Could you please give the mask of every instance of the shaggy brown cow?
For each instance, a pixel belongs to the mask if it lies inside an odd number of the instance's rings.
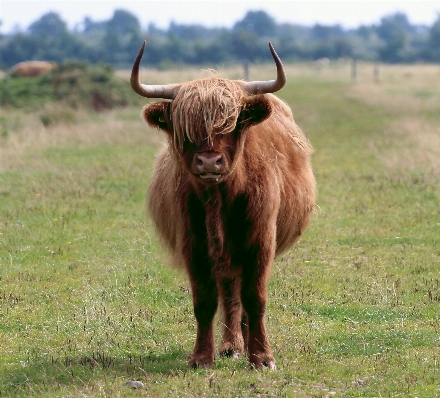
[[[289,107],[271,93],[280,89],[286,83],[283,65],[269,42],[270,48],[279,74],[275,81],[261,82],[232,81],[214,77],[172,85],[158,86],[143,85],[139,81],[139,66],[145,47],[145,41],[133,66],[131,84],[134,91],[145,97],[172,100],[152,103],[144,108],[143,115],[148,124],[164,131],[168,142],[159,154],[148,192],[148,207],[154,222],[165,244],[187,271],[191,284],[195,317],[197,322],[197,335],[194,349],[189,363],[190,367],[208,367],[213,363],[215,354],[213,327],[213,320],[219,300],[223,308],[223,331],[219,355],[238,357],[247,349],[250,364],[256,368],[275,368],[275,362],[267,336],[264,318],[267,301],[267,282],[274,257],[291,246],[304,231],[315,205],[315,182],[310,161],[312,148],[294,121]]]
[[[56,67],[56,63],[45,61],[24,61],[26,62],[21,62],[13,66],[10,71],[11,74],[22,77],[28,77],[39,76],[43,74],[48,72]]]

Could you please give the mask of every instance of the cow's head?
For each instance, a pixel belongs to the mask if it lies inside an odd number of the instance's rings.
[[[144,85],[139,82],[139,66],[145,47],[145,41],[134,63],[131,78],[131,86],[136,93],[147,98],[163,98],[171,101],[156,102],[146,106],[143,112],[144,117],[148,124],[167,133],[173,151],[196,180],[205,184],[215,184],[225,180],[233,170],[243,148],[245,138],[248,128],[265,120],[271,113],[270,101],[262,94],[276,92],[284,86],[286,80],[282,63],[269,42],[270,49],[276,64],[278,73],[276,80],[247,82],[222,79],[215,77],[171,85]]]

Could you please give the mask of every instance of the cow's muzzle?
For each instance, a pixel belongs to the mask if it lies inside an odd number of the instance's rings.
[[[191,167],[194,174],[195,174],[206,182],[217,182],[228,172],[227,167],[227,162],[225,157],[223,154],[215,152],[202,152],[200,153],[196,153],[193,158]]]

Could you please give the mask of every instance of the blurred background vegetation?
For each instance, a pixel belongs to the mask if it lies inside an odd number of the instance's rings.
[[[392,63],[440,62],[440,13],[432,26],[411,24],[404,13],[397,13],[384,16],[378,24],[360,26],[354,29],[346,29],[339,25],[330,26],[319,24],[309,26],[287,23],[278,24],[273,17],[264,11],[250,11],[230,28],[210,28],[200,25],[189,25],[172,22],[166,30],[151,24],[144,30],[135,14],[120,9],[115,11],[110,20],[97,22],[87,17],[71,31],[56,12],[49,12],[30,25],[26,30],[0,35],[0,67],[5,70],[19,62],[27,60],[47,60],[59,63],[68,60],[110,65],[116,68],[126,68],[132,65],[133,59],[144,39],[148,41],[148,50],[145,55],[146,64],[160,68],[172,67],[180,64],[217,66],[240,62],[261,62],[269,58],[267,42],[272,41],[279,53],[286,62],[311,61],[324,58],[335,59],[345,58]]]

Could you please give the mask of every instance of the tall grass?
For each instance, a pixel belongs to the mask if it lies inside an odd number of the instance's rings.
[[[59,106],[29,113],[0,110],[0,163],[0,396],[291,396],[407,396],[432,397],[440,394],[439,372],[440,238],[439,162],[440,78],[434,67],[383,67],[380,84],[360,79],[356,85],[349,85],[349,65],[331,66],[313,72],[303,66],[288,66],[294,73],[279,95],[292,106],[296,120],[316,148],[313,161],[318,183],[318,212],[305,236],[292,250],[277,260],[272,271],[267,326],[277,362],[277,372],[251,372],[246,360],[218,359],[211,370],[187,371],[186,364],[196,334],[189,285],[184,276],[166,266],[167,261],[144,210],[144,196],[162,135],[149,129],[139,118],[140,109],[130,108],[97,114],[76,110],[47,126],[40,116],[45,112],[53,118],[61,112]],[[137,392],[124,386],[126,380],[141,380],[145,387]],[[155,79],[171,83],[180,73],[161,72]],[[252,72],[259,78],[268,78],[265,68]]]

